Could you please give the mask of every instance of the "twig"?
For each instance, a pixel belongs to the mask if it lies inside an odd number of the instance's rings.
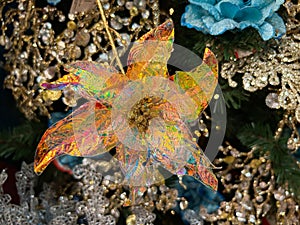
[[[101,3],[100,0],[96,0],[100,13],[102,19],[104,23],[104,26],[106,30],[110,43],[112,47],[112,50],[116,58],[117,63],[122,73],[123,74],[125,75],[122,64],[120,60],[115,46],[114,41],[109,30],[108,22],[107,22],[103,8]]]

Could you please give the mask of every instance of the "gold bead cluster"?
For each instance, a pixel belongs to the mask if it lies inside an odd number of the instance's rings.
[[[272,165],[268,153],[258,158],[255,154],[255,147],[249,152],[241,152],[227,143],[227,146],[219,148],[223,156],[215,160],[215,164],[223,167],[222,171],[216,172],[224,188],[223,194],[233,196],[231,200],[221,202],[220,207],[214,214],[208,214],[204,208],[201,208],[199,215],[205,220],[214,224],[228,225],[233,224],[262,224],[262,218],[266,217],[269,221],[273,221],[273,224],[293,224],[298,225],[300,220],[299,203],[296,201],[293,193],[289,191],[287,185],[281,185],[277,184]]]
[[[140,34],[149,30],[158,24],[159,11],[158,6],[158,0],[127,1],[123,0],[100,1],[106,20],[102,20],[95,0],[95,7],[85,11],[71,12],[67,15],[57,8],[49,5],[38,8],[35,0],[2,0],[0,8],[0,45],[4,46],[5,68],[8,74],[5,80],[5,87],[11,90],[20,110],[29,119],[35,119],[39,116],[49,116],[49,109],[51,112],[53,102],[59,99],[67,106],[72,107],[76,105],[75,91],[71,87],[67,87],[62,91],[48,91],[40,88],[40,83],[52,81],[60,77],[63,70],[63,65],[76,60],[89,60],[113,63],[117,57],[109,52],[112,48],[111,37],[116,47],[118,55],[124,54],[131,41],[136,39]],[[110,34],[106,31],[107,26]]]
[[[158,116],[159,111],[154,109],[155,106],[158,106],[166,101],[158,97],[149,96],[151,97],[146,97],[137,102],[132,108],[128,115],[128,121],[130,126],[132,127],[136,127],[141,134],[146,134],[144,133],[148,130],[150,120],[155,117]]]

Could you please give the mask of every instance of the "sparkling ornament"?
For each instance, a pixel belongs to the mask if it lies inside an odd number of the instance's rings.
[[[116,16],[112,18],[111,17],[110,24],[114,29],[119,30],[123,27],[121,18],[118,16]]]
[[[278,99],[278,94],[276,93],[269,93],[267,96],[265,101],[267,106],[270,108],[275,109],[279,109],[280,107],[280,105]]]
[[[60,90],[72,86],[76,92],[89,101],[78,108],[70,115],[50,127],[43,136],[37,148],[35,159],[35,173],[41,173],[54,158],[62,154],[67,154],[75,156],[95,156],[106,152],[116,147],[116,157],[125,176],[124,183],[132,187],[140,187],[133,190],[135,194],[142,196],[146,189],[142,186],[147,186],[164,181],[164,177],[159,171],[160,166],[175,174],[193,176],[215,191],[217,187],[217,180],[210,168],[211,164],[193,138],[187,125],[187,121],[195,121],[211,99],[217,84],[218,66],[216,58],[209,49],[205,50],[203,61],[201,65],[188,72],[181,71],[172,76],[168,76],[167,62],[171,54],[174,36],[173,21],[167,21],[143,36],[134,44],[129,53],[128,60],[128,67],[126,75],[120,74],[113,68],[107,65],[88,61],[81,61],[69,64],[65,67],[69,74],[51,83],[43,83],[43,87],[52,90]]]

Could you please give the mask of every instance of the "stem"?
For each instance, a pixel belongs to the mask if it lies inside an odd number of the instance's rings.
[[[125,76],[125,73],[123,69],[123,67],[118,55],[113,39],[109,30],[108,22],[107,22],[102,5],[100,1],[101,0],[96,0],[100,13],[102,19],[104,23],[104,26],[108,36],[112,49],[113,52],[116,58],[117,63],[123,75],[124,74]]]

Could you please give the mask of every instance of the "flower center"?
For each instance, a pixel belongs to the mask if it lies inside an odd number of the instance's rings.
[[[142,99],[135,104],[131,109],[128,114],[128,120],[130,127],[136,127],[141,134],[144,135],[147,130],[149,126],[149,123],[151,119],[158,116],[159,114],[159,110],[157,106],[161,105],[166,101],[159,97],[150,96],[150,97],[147,96]]]

